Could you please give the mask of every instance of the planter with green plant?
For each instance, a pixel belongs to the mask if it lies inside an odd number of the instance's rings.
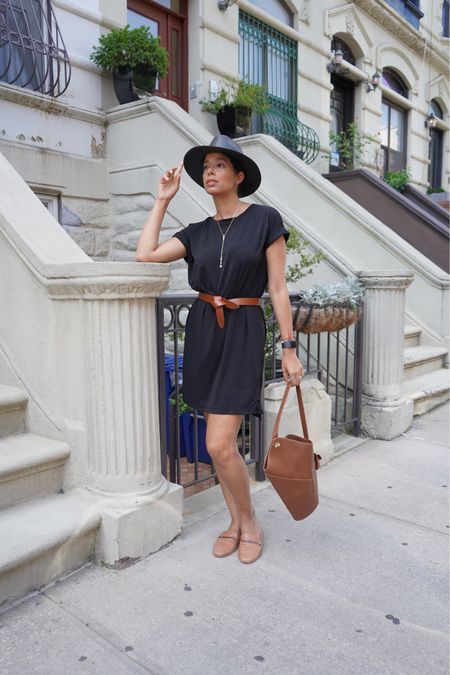
[[[297,306],[293,311],[293,317],[294,329],[303,333],[316,333],[324,331],[338,331],[355,323],[362,314],[362,302],[365,290],[358,280],[349,276],[343,280],[329,285],[317,283],[313,285],[311,289],[302,292],[302,296]]]
[[[226,77],[214,100],[206,99],[201,99],[202,111],[216,114],[218,128],[221,134],[227,135],[233,138],[248,135],[251,130],[251,121],[252,113],[262,114],[270,109],[270,102],[265,88],[258,84],[252,84],[235,77]]]
[[[132,29],[128,25],[121,29],[113,30],[99,38],[99,44],[94,48],[90,58],[98,66],[112,72],[115,92],[118,99],[121,104],[130,102],[139,99],[138,91],[153,93],[157,77],[163,78],[167,75],[168,65],[168,51],[160,46],[160,38],[152,36],[147,25]]]
[[[330,145],[334,144],[335,148],[334,152],[328,153],[322,156],[330,161],[337,155],[337,163],[331,165],[340,170],[353,170],[359,168],[363,165],[364,154],[367,145],[377,140],[374,137],[367,134],[362,134],[356,122],[352,122],[347,125],[347,128],[337,133],[333,131],[329,131],[329,137]]]

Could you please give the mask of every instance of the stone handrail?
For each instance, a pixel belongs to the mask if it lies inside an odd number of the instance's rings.
[[[179,532],[181,525],[182,489],[167,482],[161,473],[157,385],[156,298],[168,284],[169,268],[165,265],[91,261],[67,235],[8,162],[0,155],[0,258],[2,265],[2,283],[0,287],[0,315],[8,318],[0,323],[0,381],[19,384],[28,394],[27,427],[33,431],[69,441],[71,453],[65,468],[64,489],[77,488],[102,511],[102,525],[97,542],[97,558],[112,564],[121,557],[145,555],[159,548]]]

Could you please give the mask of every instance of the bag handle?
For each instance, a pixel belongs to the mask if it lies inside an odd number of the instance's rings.
[[[303,402],[300,385],[296,385],[297,400],[302,424],[303,433],[305,438],[309,439],[309,438]],[[278,436],[279,426],[281,419],[282,412],[284,408],[288,395],[291,386],[287,383],[283,397],[275,422],[273,429],[272,440]]]

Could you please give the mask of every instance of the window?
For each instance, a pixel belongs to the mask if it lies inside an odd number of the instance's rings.
[[[429,154],[429,158],[430,162],[428,172],[428,180],[431,188],[438,188],[442,187],[442,172],[443,156],[444,134],[443,130],[435,127],[430,129]],[[429,112],[434,114],[438,119],[443,119],[443,112],[437,101],[433,100],[430,103]]]
[[[442,10],[442,33],[443,37],[449,37],[450,10],[449,9],[449,0],[444,0]]]
[[[0,0],[0,81],[54,96],[60,96],[67,88],[70,78],[70,62],[49,0]]]
[[[251,0],[253,4],[257,6],[281,21],[285,23],[290,26],[293,26],[293,14],[286,4],[280,0]]]
[[[240,20],[239,72],[242,79],[267,86],[267,90],[273,107],[297,118],[297,43],[272,27],[241,11]]]
[[[420,4],[419,0],[386,0],[388,4],[392,7],[411,24],[414,28],[418,29],[420,20],[424,15],[420,8]]]
[[[56,220],[59,221],[59,213],[60,207],[59,200],[59,196],[55,195],[35,193],[42,203]]]
[[[397,171],[406,168],[406,141],[407,119],[407,112],[398,105],[391,102],[387,97],[383,97],[382,102],[381,137],[381,145],[384,155],[384,173],[391,171]],[[406,98],[408,97],[408,90],[405,84],[396,73],[388,69],[384,69],[382,75],[381,82],[387,88]]]

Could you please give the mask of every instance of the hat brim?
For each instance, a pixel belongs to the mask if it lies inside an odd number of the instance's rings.
[[[215,153],[222,153],[235,160],[242,167],[245,177],[238,187],[238,196],[243,197],[247,196],[255,192],[259,188],[261,181],[261,173],[256,163],[248,156],[236,151],[221,147],[208,145],[204,146],[197,146],[189,150],[184,157],[184,167],[189,176],[198,184],[204,188],[203,179],[203,162],[206,154]]]

